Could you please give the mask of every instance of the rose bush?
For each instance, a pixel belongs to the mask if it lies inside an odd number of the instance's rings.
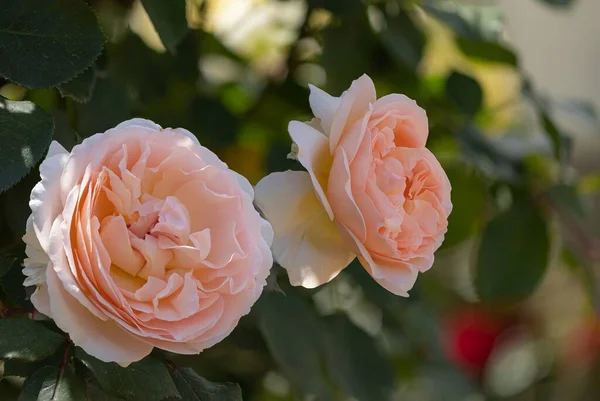
[[[32,190],[30,205],[32,212],[24,239],[27,245],[24,273],[27,277],[25,284],[38,286],[31,298],[35,308],[53,319],[60,329],[68,333],[72,341],[90,354],[104,361],[115,361],[123,365],[142,359],[155,347],[182,354],[193,354],[213,345],[228,335],[260,296],[272,263],[270,248],[273,234],[270,226],[253,207],[253,190],[246,179],[232,171],[185,129],[164,129],[148,120],[132,119],[106,132],[87,138],[70,153],[54,141],[40,168],[41,180]]]
[[[294,143],[292,155],[306,168],[307,172],[290,171],[274,173],[258,182],[256,203],[273,226],[275,234],[273,252],[275,260],[287,270],[292,284],[312,288],[330,281],[357,256],[370,275],[388,290],[398,295],[407,296],[419,273],[432,267],[435,252],[442,242],[448,225],[448,217],[452,209],[449,180],[436,158],[425,146],[428,135],[428,121],[425,111],[405,95],[391,94],[377,99],[373,82],[368,76],[364,75],[352,83],[351,87],[339,97],[334,97],[311,85],[310,106],[316,118],[307,123],[292,121],[289,125],[289,132]]]

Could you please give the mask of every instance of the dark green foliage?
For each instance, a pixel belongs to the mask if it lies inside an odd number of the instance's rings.
[[[446,81],[446,93],[449,98],[453,100],[460,110],[467,115],[472,116],[476,114],[481,109],[483,100],[483,93],[481,87],[475,79],[461,73],[453,71]]]
[[[548,263],[549,245],[548,229],[544,218],[537,206],[529,196],[516,192],[509,209],[500,213],[488,223],[483,232],[477,260],[475,284],[479,295],[483,301],[491,303],[508,303],[520,301],[528,296],[539,284],[547,268]]]
[[[51,142],[54,128],[52,117],[34,104],[26,101],[16,102],[0,97],[0,136],[1,140],[0,145],[0,193],[15,184],[29,172],[44,154]]]
[[[242,401],[242,397],[241,390],[237,384],[231,383],[213,383],[200,376],[191,368],[180,368],[174,367],[170,374],[183,400],[194,401]]]
[[[44,327],[41,323],[25,318],[6,318],[0,320],[0,359],[15,359],[27,362],[35,362],[46,358],[50,356],[66,341],[65,337]]]
[[[82,379],[76,376],[74,370],[69,366],[60,368],[47,366],[37,371],[25,381],[22,392],[18,401],[80,401],[86,399],[85,389],[85,385]]]
[[[115,363],[106,363],[99,360],[78,349],[76,355],[90,371],[101,387],[107,394],[130,401],[161,401],[170,397],[181,399],[167,368],[163,362],[151,356],[132,364],[126,368],[121,367]]]
[[[81,0],[58,0],[48,1],[26,0],[3,0],[0,16],[0,75],[23,86],[31,88],[40,88],[54,86],[69,80],[81,73],[99,56],[104,43],[104,37],[97,23],[95,13]]]

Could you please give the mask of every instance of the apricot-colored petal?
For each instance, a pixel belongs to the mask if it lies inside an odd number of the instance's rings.
[[[298,147],[297,159],[307,170],[309,174],[318,198],[322,204],[331,220],[334,218],[332,210],[326,195],[328,181],[332,162],[332,158],[329,152],[327,139],[324,134],[307,124],[296,121],[289,122],[288,130],[292,139]]]
[[[116,362],[122,366],[126,366],[143,358],[151,352],[152,346],[138,339],[122,329],[112,320],[103,321],[94,316],[64,289],[61,281],[52,268],[48,270],[48,287],[51,315],[58,327],[69,334],[72,341],[83,349],[89,354],[105,362]]]
[[[256,204],[271,224],[275,234],[272,248],[275,260],[288,271],[291,284],[313,288],[331,280],[341,272],[355,257],[341,237],[335,222],[330,221],[321,203],[317,200],[309,175],[304,172],[288,171],[269,175],[259,182],[256,187]]]

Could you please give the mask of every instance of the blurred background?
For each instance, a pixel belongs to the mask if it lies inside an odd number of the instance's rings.
[[[430,124],[429,146],[445,167],[452,183],[454,209],[445,243],[437,253],[435,267],[420,277],[408,300],[383,291],[356,262],[326,286],[313,290],[290,288],[285,271],[275,265],[262,299],[228,339],[195,357],[172,357],[212,380],[239,382],[247,401],[338,400],[482,401],[487,400],[541,401],[600,400],[600,325],[595,315],[600,309],[600,220],[597,194],[600,189],[600,124],[595,110],[600,110],[600,1],[592,0],[186,0],[187,33],[165,47],[140,1],[92,0],[108,42],[102,55],[80,83],[59,89],[28,90],[0,81],[0,95],[15,100],[29,99],[55,115],[56,138],[67,148],[132,116],[149,118],[164,126],[187,128],[238,172],[254,183],[270,172],[303,167],[286,157],[292,145],[286,130],[289,120],[310,120],[307,85],[311,83],[337,96],[364,72],[372,76],[380,96],[393,92],[407,94],[427,110]],[[20,237],[26,225],[28,192],[37,178],[35,171],[0,200],[23,208],[6,212],[3,236]],[[18,269],[11,269],[13,277],[3,278],[4,292],[23,280]]]

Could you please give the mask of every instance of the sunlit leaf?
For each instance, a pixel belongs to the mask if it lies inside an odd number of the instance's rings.
[[[165,46],[170,52],[174,53],[178,44],[184,37],[188,29],[186,17],[186,0],[142,0],[142,3],[156,30],[161,40]]]
[[[16,183],[30,171],[45,153],[51,142],[54,128],[52,117],[34,104],[27,101],[11,101],[0,97],[0,146],[0,193]]]

